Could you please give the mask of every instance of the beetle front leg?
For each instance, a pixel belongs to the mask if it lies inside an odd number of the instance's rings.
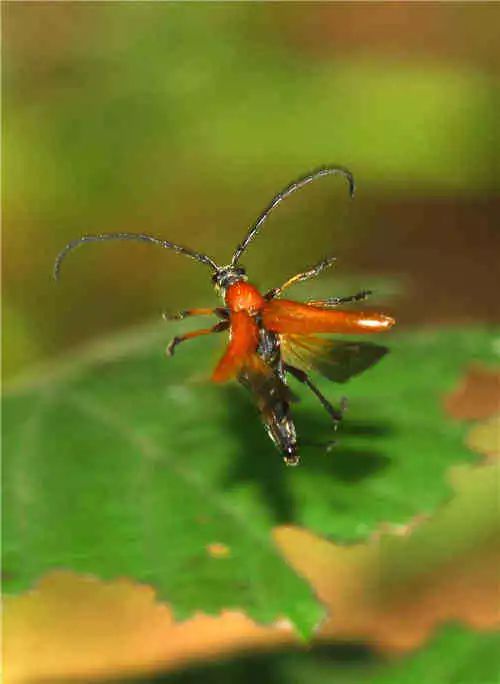
[[[229,321],[223,320],[210,328],[202,329],[186,333],[180,336],[174,337],[167,347],[166,352],[166,356],[173,356],[175,349],[177,345],[189,339],[197,338],[196,337],[213,333],[221,332],[229,328]]]

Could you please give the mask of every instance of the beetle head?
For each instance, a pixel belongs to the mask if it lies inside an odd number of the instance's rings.
[[[224,296],[226,289],[230,286],[238,282],[245,282],[248,280],[245,269],[239,265],[228,265],[218,269],[212,277],[212,281],[218,294]]]

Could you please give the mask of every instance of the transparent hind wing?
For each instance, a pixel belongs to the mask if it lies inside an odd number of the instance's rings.
[[[281,336],[282,353],[286,363],[306,371],[316,371],[335,382],[344,383],[352,377],[363,372],[378,362],[389,351],[386,347],[369,342],[347,341],[326,339],[311,335],[290,334]]]

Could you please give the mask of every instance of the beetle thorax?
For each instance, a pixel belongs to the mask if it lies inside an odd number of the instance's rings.
[[[212,278],[216,291],[222,296],[227,307],[234,311],[247,311],[252,314],[258,312],[265,305],[265,300],[257,289],[252,285],[247,282],[247,277],[244,267],[237,265],[230,265],[219,268]]]
[[[261,294],[254,286],[247,282],[241,281],[228,286],[225,295],[225,304],[233,311],[247,311],[252,314],[257,312],[263,308],[265,301]]]

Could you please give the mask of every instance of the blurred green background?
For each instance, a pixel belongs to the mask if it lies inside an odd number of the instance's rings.
[[[68,258],[59,287],[51,279],[52,260],[66,241],[87,232],[122,230],[151,232],[205,251],[221,262],[227,259],[249,225],[277,190],[304,172],[324,163],[340,163],[353,170],[359,186],[356,200],[350,204],[342,180],[324,179],[291,199],[272,218],[243,261],[256,283],[267,288],[330,253],[338,255],[337,282],[356,289],[384,283],[379,301],[391,305],[402,325],[479,321],[498,319],[496,292],[500,171],[499,161],[499,5],[495,3],[92,3],[36,3],[3,3],[4,321],[4,372],[8,378],[84,340],[153,317],[165,309],[209,305],[215,301],[206,268],[148,246],[118,243],[87,247]]]

